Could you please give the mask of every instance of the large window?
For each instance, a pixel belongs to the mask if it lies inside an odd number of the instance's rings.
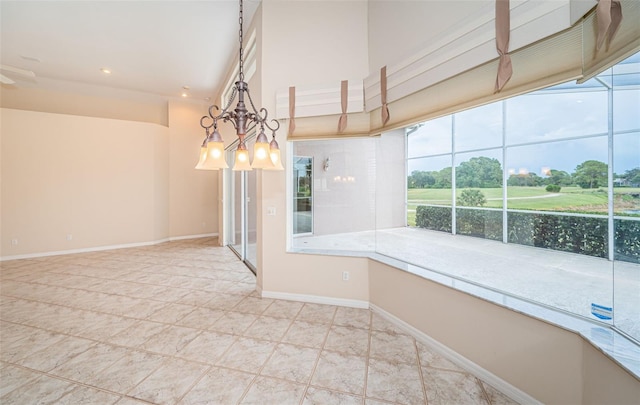
[[[407,222],[421,228],[539,248],[535,250],[517,251],[528,258],[502,275],[487,269],[452,271],[466,279],[592,319],[613,323],[626,333],[640,339],[640,222],[640,118],[640,71],[640,56],[636,55],[583,84],[567,83],[438,119],[451,122],[448,134],[452,145],[452,165],[437,170],[408,170],[408,195],[421,197],[411,200],[416,212],[408,211]],[[417,137],[408,129],[408,144],[416,146],[417,153],[408,152],[408,162],[420,160],[425,168],[442,160],[441,150],[426,148],[435,141],[424,135]],[[455,190],[453,206],[444,208],[432,202],[448,188]],[[429,180],[439,173],[450,174],[451,184],[445,188]],[[441,126],[433,138],[446,139]],[[561,255],[555,252],[569,253],[575,256]]]
[[[314,215],[330,217],[320,233],[315,233],[292,247],[348,250],[368,250],[509,295],[614,327],[640,341],[640,165],[640,55],[635,55],[583,84],[567,83],[410,126],[402,133],[386,133],[379,137],[359,140],[307,141],[294,142],[294,153],[314,157],[319,161],[340,156],[348,165],[354,183],[342,183],[344,167],[314,173],[314,188],[335,204],[314,206]],[[404,218],[397,217],[398,207],[404,207]],[[404,160],[394,159],[403,151]]]

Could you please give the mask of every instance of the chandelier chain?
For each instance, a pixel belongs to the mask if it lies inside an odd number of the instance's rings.
[[[243,62],[243,2],[244,1],[240,0],[239,17],[239,45],[239,81],[242,82],[244,81]]]
[[[228,100],[227,104],[223,109],[222,111],[228,111],[237,93],[237,88],[235,85],[232,90],[232,92]]]

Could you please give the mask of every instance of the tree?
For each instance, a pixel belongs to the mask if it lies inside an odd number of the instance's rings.
[[[435,179],[433,173],[435,172],[419,171],[413,171],[408,178],[408,188],[427,188],[431,187],[435,183]]]
[[[635,187],[640,184],[640,167],[636,167],[636,168],[628,170],[621,176],[627,183],[633,187]]]
[[[565,171],[551,169],[549,177],[546,179],[546,183],[561,186],[568,186],[572,184],[572,179],[570,174]]]
[[[451,188],[452,186],[451,178],[452,178],[452,167],[446,167],[437,172],[434,172],[434,176],[436,181],[433,188],[438,188],[442,189],[447,188]]]
[[[608,181],[607,180],[608,168],[607,164],[599,161],[589,160],[582,163],[577,166],[573,175],[576,184],[582,188],[587,189],[597,188],[603,186],[607,186]]]
[[[500,163],[497,159],[485,157],[474,157],[469,160],[460,164],[456,169],[456,183],[457,187],[462,187],[493,188],[502,186],[502,168]]]
[[[451,167],[446,167],[439,171],[414,171],[408,176],[407,180],[408,188],[451,188]]]
[[[461,192],[461,195],[457,199],[457,205],[462,206],[472,206],[476,207],[485,205],[487,201],[484,195],[480,190],[474,189],[466,189]]]
[[[534,173],[529,173],[525,174],[517,174],[519,175],[514,174],[509,177],[507,181],[507,186],[512,186],[531,187],[540,186],[544,184],[544,179],[536,174]]]

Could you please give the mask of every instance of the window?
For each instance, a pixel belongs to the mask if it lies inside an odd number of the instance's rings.
[[[449,134],[453,147],[453,166],[443,166],[440,150],[427,147],[427,141],[407,130],[408,145],[415,145],[418,153],[408,152],[409,168],[420,162],[423,168],[408,170],[408,195],[421,197],[408,200],[408,222],[416,227],[534,247],[540,249],[520,252],[529,256],[519,269],[514,265],[511,273],[487,275],[495,270],[460,271],[454,274],[477,283],[589,318],[613,323],[625,332],[640,340],[640,328],[631,320],[640,318],[640,209],[640,189],[635,174],[640,173],[640,120],[637,113],[640,108],[640,58],[636,55],[581,85],[567,83],[441,118],[451,122]],[[434,203],[441,190],[433,180],[435,164],[447,175],[453,169],[451,186],[455,191],[455,208],[446,208]],[[543,249],[571,253],[574,258],[544,253]],[[452,273],[444,266],[437,270]],[[593,308],[606,308],[605,314]],[[572,265],[558,264],[572,260]]]
[[[635,55],[583,84],[566,83],[410,126],[402,134],[386,133],[376,138],[294,142],[294,153],[342,163],[312,174],[316,199],[320,193],[327,204],[314,202],[314,215],[333,219],[318,233],[291,245],[295,248],[373,252],[503,293],[613,327],[640,341],[640,222],[640,104],[640,55]],[[398,207],[404,207],[404,217],[397,218]],[[395,160],[396,155],[404,151],[404,160]]]

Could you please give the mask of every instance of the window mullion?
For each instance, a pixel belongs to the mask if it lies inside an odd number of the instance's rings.
[[[614,157],[613,148],[614,148],[613,125],[613,88],[609,87],[607,91],[608,97],[608,163],[608,180],[607,178],[608,187],[608,259],[613,262],[615,255],[615,241],[614,218],[614,189],[613,191]]]
[[[503,202],[502,206],[503,210],[503,243],[508,243],[508,225],[507,202],[507,187],[508,177],[506,149],[506,139],[507,101],[503,100],[501,103],[502,107],[502,155],[503,175],[502,194]]]
[[[457,219],[456,210],[457,206],[456,199],[456,172],[455,159],[456,155],[455,138],[455,122],[456,114],[452,114],[451,125],[451,145],[452,149],[451,158],[451,173],[452,205],[451,203],[452,211],[452,234],[455,236],[457,228]]]

